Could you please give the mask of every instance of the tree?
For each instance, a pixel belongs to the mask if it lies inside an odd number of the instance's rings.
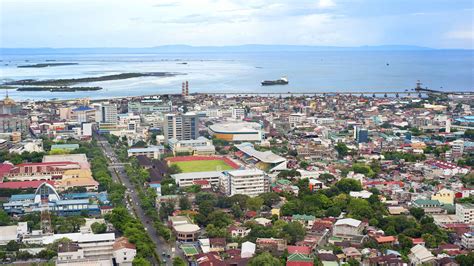
[[[94,222],[91,226],[92,232],[95,234],[101,234],[106,232],[107,228],[106,224],[104,223]]]
[[[254,257],[250,260],[248,265],[251,266],[281,266],[282,264],[279,259],[278,259],[274,257],[269,253],[268,252],[264,252]]]
[[[360,262],[352,258],[348,260],[348,262],[349,266],[359,266],[360,264]]]
[[[415,208],[410,208],[410,210],[409,211],[412,216],[416,218],[414,219],[420,220],[425,214],[424,210],[423,208],[413,207]]]
[[[132,260],[132,265],[135,266],[151,266],[151,263],[149,261],[142,257],[137,257],[139,256],[135,257],[133,261]]]
[[[11,219],[9,215],[2,209],[0,211],[0,226],[2,226],[9,225],[11,221]]]
[[[277,193],[273,192],[266,192],[268,193],[263,193],[258,196],[263,199],[263,204],[266,206],[271,207],[275,204],[279,203],[281,199],[280,200],[280,196]]]
[[[336,186],[340,191],[348,194],[351,191],[361,191],[362,189],[360,182],[354,179],[346,178],[344,178],[342,179],[336,183]]]
[[[337,217],[341,214],[341,210],[340,208],[336,206],[333,206],[329,208],[326,211],[326,216],[333,217]]]
[[[345,143],[340,142],[336,144],[335,148],[338,154],[339,158],[342,158],[348,155],[349,149]]]
[[[403,250],[408,251],[412,246],[413,248],[413,243],[410,237],[408,237],[404,234],[400,234],[399,236],[398,234],[398,241],[400,246]]]
[[[221,211],[214,211],[208,215],[208,219],[209,223],[219,228],[223,228],[227,226],[233,222],[233,219],[227,214]]]
[[[19,245],[16,241],[12,240],[8,242],[6,246],[6,250],[9,251],[18,251],[19,249]]]
[[[189,200],[186,196],[181,196],[179,199],[179,206],[181,210],[189,210],[191,208],[191,204]]]
[[[173,260],[173,266],[185,266],[188,264],[180,257],[175,257]]]
[[[290,222],[283,227],[283,231],[287,236],[287,240],[291,243],[293,244],[299,241],[303,240],[306,233],[306,231],[304,227],[301,223],[297,222]]]
[[[460,265],[461,266],[470,266],[474,265],[474,252],[471,252],[465,255],[459,255],[455,257],[456,263],[457,261]]]
[[[264,202],[265,201],[261,198],[257,196],[258,197],[248,198],[246,204],[247,202],[247,208],[253,211],[259,211],[261,208]]]

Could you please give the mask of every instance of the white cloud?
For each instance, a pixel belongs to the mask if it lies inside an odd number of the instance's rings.
[[[447,32],[446,37],[453,39],[465,40],[469,40],[474,41],[474,31],[470,30],[457,30],[455,31]]]
[[[335,4],[334,0],[319,0],[318,5],[318,7],[323,8],[328,8],[336,6],[336,2]]]

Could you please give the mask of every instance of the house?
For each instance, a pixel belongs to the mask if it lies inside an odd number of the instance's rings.
[[[289,266],[313,266],[313,259],[310,257],[306,255],[298,253],[293,253],[288,256],[286,265]]]
[[[366,199],[370,198],[370,195],[371,197],[373,193],[370,192],[366,190],[361,190],[363,191],[351,191],[350,194],[351,197]]]
[[[324,265],[322,266],[339,266],[339,261],[337,256],[332,253],[320,253],[315,257],[317,257],[319,261]]]
[[[394,254],[388,254],[390,255],[379,256],[371,258],[369,258],[369,263],[370,265],[387,266],[401,266],[406,265],[400,257]]]
[[[258,249],[271,252],[276,251],[282,252],[287,249],[287,242],[285,239],[269,238],[257,238],[256,243]]]
[[[354,260],[361,261],[362,255],[360,251],[353,247],[347,247],[342,250],[345,258],[345,261]]]
[[[294,221],[301,223],[307,229],[311,229],[316,219],[315,216],[311,215],[302,215],[296,214],[292,216],[291,220]]]
[[[414,265],[421,265],[427,263],[433,263],[435,260],[435,258],[431,252],[425,247],[421,245],[416,245],[410,249],[410,253],[408,256],[411,264]]]
[[[347,218],[343,219],[337,220],[333,227],[333,234],[336,236],[342,236],[340,237],[349,236],[357,236],[361,235],[364,228],[363,223],[359,220],[358,220],[351,218]]]
[[[136,246],[128,241],[128,239],[124,237],[119,237],[121,238],[116,239],[114,244],[113,247],[113,257],[115,258],[115,262],[119,264],[120,265],[132,265],[132,262],[135,257],[137,253],[136,248]]]
[[[443,188],[431,196],[431,200],[438,200],[440,203],[445,204],[452,204],[454,203],[455,193],[451,190],[444,188]]]
[[[306,246],[287,246],[288,254],[297,254],[295,253],[306,255],[310,255],[311,253],[312,252],[310,247]]]
[[[397,238],[394,236],[377,236],[379,237],[375,237],[375,241],[379,244],[382,245],[384,244],[393,245],[397,242]]]
[[[226,244],[226,239],[224,238],[210,238],[209,241],[210,247],[210,251],[213,252],[222,252],[225,250]]]
[[[255,221],[256,222],[261,225],[266,226],[270,226],[272,223],[272,221],[268,219],[261,217],[254,219]]]
[[[256,251],[256,244],[255,244],[251,242],[247,241],[243,243],[242,242],[241,254],[241,258],[249,258],[253,257]]]
[[[242,238],[246,236],[250,233],[251,229],[249,228],[242,227],[231,225],[228,230],[232,237],[238,237]]]

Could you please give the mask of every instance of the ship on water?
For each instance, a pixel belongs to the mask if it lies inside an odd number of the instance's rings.
[[[280,79],[276,80],[265,80],[261,82],[262,87],[263,86],[276,85],[287,85],[289,82],[287,78],[288,77],[281,77]]]

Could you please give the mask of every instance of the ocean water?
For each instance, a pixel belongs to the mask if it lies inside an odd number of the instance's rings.
[[[134,72],[174,72],[182,74],[171,77],[146,77],[91,83],[82,83],[75,86],[101,86],[104,90],[91,92],[25,92],[9,91],[9,95],[17,100],[36,99],[66,99],[87,97],[92,98],[104,98],[169,93],[180,93],[182,81],[189,81],[190,92],[259,92],[263,93],[274,92],[321,92],[354,91],[360,92],[377,91],[401,91],[414,88],[416,80],[421,80],[424,86],[434,89],[457,91],[474,91],[474,50],[422,50],[420,51],[332,51],[310,52],[277,52],[197,53],[115,54],[40,54],[0,55],[0,82],[23,79],[48,79],[88,77]],[[73,62],[79,65],[60,66],[41,68],[17,68],[18,65],[45,63],[47,59],[56,62]],[[289,81],[289,85],[261,87],[260,82],[266,79],[273,80],[287,75]]]

